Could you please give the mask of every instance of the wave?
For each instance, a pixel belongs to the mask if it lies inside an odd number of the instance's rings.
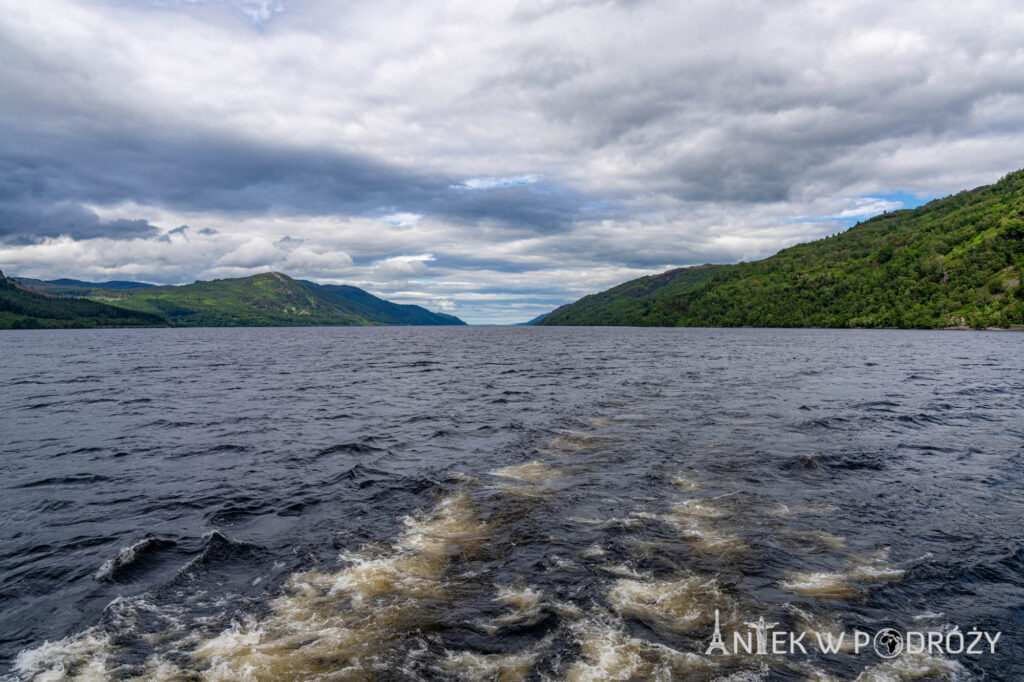
[[[73,475],[54,477],[50,477],[18,485],[17,488],[32,488],[46,486],[83,485],[110,482],[114,479],[98,474],[89,474],[83,473]]]
[[[351,455],[362,456],[378,454],[386,452],[386,448],[382,448],[371,444],[374,439],[370,438],[366,438],[358,441],[336,444],[318,451],[315,456],[319,457],[344,454]]]
[[[103,563],[94,576],[97,581],[114,581],[129,580],[159,560],[158,555],[168,549],[177,547],[177,543],[173,540],[157,537],[146,537],[120,550],[117,555]]]

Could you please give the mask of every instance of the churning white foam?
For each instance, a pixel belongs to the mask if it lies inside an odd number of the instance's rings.
[[[646,641],[629,635],[621,625],[602,618],[595,617],[577,621],[569,627],[579,647],[580,657],[572,662],[565,675],[565,682],[598,682],[641,679],[662,682],[689,678],[689,676],[714,669],[716,665],[708,659],[696,653],[684,652],[659,644]]]
[[[53,642],[47,642],[35,648],[19,653],[12,668],[18,676],[42,682],[55,682],[59,680],[69,680],[77,682],[102,682],[109,679],[112,671],[109,664],[115,655],[111,636],[95,627],[72,636]]]
[[[665,579],[642,575],[617,579],[611,586],[607,595],[608,601],[619,614],[625,617],[638,617],[661,628],[683,633],[712,621],[715,608],[725,608],[727,601],[716,579],[689,574]]]
[[[324,678],[362,680],[390,660],[400,638],[424,624],[424,602],[444,594],[444,574],[458,547],[484,540],[486,528],[466,496],[459,494],[444,499],[429,513],[404,519],[406,530],[392,547],[342,555],[347,567],[337,571],[312,570],[293,575],[288,581],[286,593],[272,602],[270,614],[262,619],[251,617],[235,623],[232,627],[196,647],[194,657],[208,665],[202,677],[213,682]]]
[[[510,479],[523,482],[538,482],[555,480],[561,477],[561,472],[556,471],[540,460],[535,460],[522,464],[503,467],[490,472],[494,476]]]
[[[849,567],[841,571],[800,571],[792,573],[790,578],[781,582],[782,590],[822,598],[843,599],[859,595],[872,585],[900,580],[905,576],[907,571],[887,564],[888,552],[883,549],[867,555],[849,557]]]
[[[667,513],[659,514],[647,512],[635,512],[634,517],[660,520],[674,527],[679,535],[687,539],[696,551],[704,554],[725,556],[740,554],[749,550],[749,546],[739,535],[721,526],[732,514],[730,510],[714,499],[693,498],[685,500],[672,506]]]

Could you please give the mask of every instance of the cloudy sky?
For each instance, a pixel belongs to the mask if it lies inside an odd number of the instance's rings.
[[[0,0],[0,268],[8,275],[177,283],[275,270],[318,281],[355,284],[390,299],[451,312],[471,322],[516,322],[628,279],[679,265],[758,259],[790,244],[834,233],[867,216],[990,182],[1024,165],[1024,5],[1014,0],[973,0],[969,3],[859,0],[692,0],[436,0],[431,2],[276,0]]]

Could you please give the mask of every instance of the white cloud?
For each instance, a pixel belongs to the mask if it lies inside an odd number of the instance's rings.
[[[282,252],[272,243],[263,237],[254,237],[217,260],[216,265],[221,266],[248,268],[254,268],[267,266],[276,261]]]
[[[436,298],[431,300],[431,305],[434,309],[449,313],[455,311],[457,307],[455,303],[451,299],[445,298]]]
[[[409,278],[425,275],[428,271],[427,263],[434,260],[433,254],[422,254],[414,255],[397,256],[385,259],[374,266],[373,273],[375,278],[384,281],[400,281],[404,283]]]
[[[316,252],[304,245],[291,252],[281,264],[283,269],[289,272],[301,271],[305,273],[314,272],[323,274],[343,272],[352,266],[353,262],[350,256],[342,251],[332,251]]]

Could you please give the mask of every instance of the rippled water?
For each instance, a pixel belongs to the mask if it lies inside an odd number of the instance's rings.
[[[11,679],[596,680],[612,679],[783,680],[1024,679],[1024,335],[1010,333],[784,330],[493,328],[322,328],[6,332],[0,335],[0,528],[0,655]],[[995,656],[904,656],[885,663],[873,653],[793,656],[705,656],[716,608],[729,631],[761,616],[790,630],[972,629],[1003,631]]]

